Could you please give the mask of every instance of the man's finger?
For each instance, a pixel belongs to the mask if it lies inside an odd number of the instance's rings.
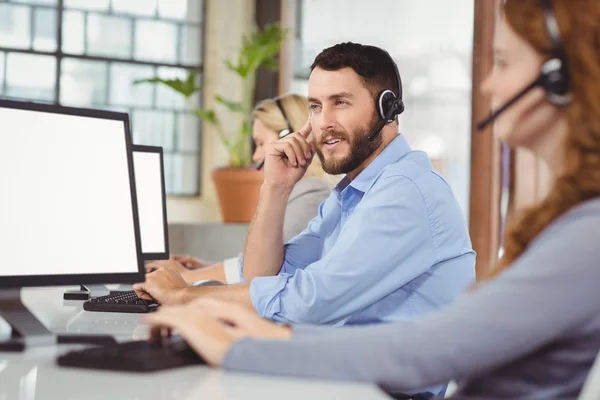
[[[146,287],[145,283],[137,283],[133,285],[133,289],[138,297],[142,299],[150,300],[154,300],[152,296],[150,295],[146,289]]]
[[[312,131],[312,125],[311,127],[310,116],[309,118],[302,128],[299,131],[299,132],[305,139],[308,138],[308,137]]]
[[[305,138],[300,135],[296,134],[295,135],[291,135],[288,140],[293,141],[302,149],[302,155],[305,160],[306,161],[310,159],[312,155],[310,145]]]
[[[277,143],[274,147],[275,151],[279,152],[283,159],[287,158],[291,166],[296,167],[299,165],[296,155],[296,153],[291,143],[287,142],[283,142],[281,143]],[[285,155],[285,157],[282,156]]]
[[[296,156],[296,159],[299,165],[304,166],[307,164],[307,157],[306,157],[308,148],[305,150],[302,145],[301,141],[307,142],[303,138],[296,135],[293,135],[288,138],[284,139],[284,140],[291,145]]]

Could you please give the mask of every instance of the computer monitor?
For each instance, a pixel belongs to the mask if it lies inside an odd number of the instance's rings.
[[[166,191],[164,173],[164,160],[162,147],[152,146],[133,145],[133,158],[140,229],[142,252],[143,261],[169,259],[168,227],[166,205]],[[70,289],[65,292],[63,298],[67,300],[86,300],[92,297],[106,296],[112,292],[132,290],[130,286],[122,285],[117,289],[112,291],[103,285],[80,285],[80,289]]]
[[[168,224],[167,219],[166,194],[164,171],[164,160],[162,147],[152,146],[133,145],[133,156],[141,236],[142,256],[145,261],[154,260],[163,260],[169,258]]]
[[[20,289],[25,287],[90,284],[133,283],[144,280],[144,267],[142,258],[131,139],[128,114],[123,113],[0,100],[0,252],[2,259],[0,266],[0,316],[8,322],[12,329],[14,340],[0,343],[0,349],[20,350],[27,345],[56,343],[57,337],[49,332],[21,302]]]

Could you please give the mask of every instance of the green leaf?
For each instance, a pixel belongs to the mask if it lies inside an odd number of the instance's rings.
[[[218,95],[214,97],[216,101],[222,104],[228,108],[231,112],[243,112],[243,105],[239,102],[232,101],[228,100],[225,100],[222,96]]]
[[[202,89],[200,86],[196,86],[196,81],[197,73],[194,71],[190,71],[188,76],[186,80],[182,80],[178,78],[172,79],[163,79],[158,77],[145,79],[140,79],[133,81],[134,85],[144,83],[161,84],[165,85],[186,98],[190,98],[193,94]]]
[[[279,69],[279,60],[276,58],[274,57],[270,59],[265,61],[263,64],[264,67],[272,71],[278,71]]]
[[[287,30],[282,29],[278,24],[266,25],[263,30],[254,32],[249,35],[245,35],[242,39],[242,46],[238,55],[237,66],[228,61],[224,61],[227,68],[236,73],[244,79],[255,73],[262,65],[272,70],[278,69],[277,55],[280,51],[280,47],[287,34]]]
[[[244,121],[242,126],[242,130],[241,132],[242,136],[247,138],[247,137],[251,136],[252,132],[252,127],[249,121]]]
[[[214,125],[218,125],[218,122],[216,114],[213,110],[210,110],[200,109],[199,108],[194,110],[194,114],[200,118]]]

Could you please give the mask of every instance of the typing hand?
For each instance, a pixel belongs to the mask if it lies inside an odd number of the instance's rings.
[[[209,365],[220,366],[226,354],[236,339],[222,323],[208,314],[197,309],[192,303],[184,305],[170,306],[164,306],[154,313],[143,317],[146,322],[151,325],[150,336],[150,341],[157,341],[169,336],[174,330],[185,339],[189,346],[195,350]]]
[[[151,340],[156,340],[170,335],[172,330],[176,330],[187,342],[192,348],[206,360],[209,365],[219,366],[232,345],[239,339],[245,337],[255,337],[277,339],[288,339],[291,335],[291,331],[288,327],[278,326],[259,317],[256,312],[238,304],[212,299],[200,299],[182,306],[169,306],[160,308],[157,312],[144,317],[145,321],[151,325]]]
[[[315,153],[314,146],[306,140],[312,131],[310,119],[300,130],[268,145],[265,152],[264,183],[275,188],[283,188],[291,190],[294,186],[304,175]]]
[[[150,300],[154,299],[163,305],[182,303],[182,295],[189,286],[177,271],[172,268],[161,268],[153,272],[146,274],[145,282],[132,285],[136,293],[139,298]]]
[[[249,337],[254,337],[276,339],[286,339],[291,337],[291,330],[288,326],[278,325],[268,320],[261,318],[253,307],[244,305],[236,302],[226,301],[209,297],[204,297],[189,303],[228,326],[231,332],[236,338]]]

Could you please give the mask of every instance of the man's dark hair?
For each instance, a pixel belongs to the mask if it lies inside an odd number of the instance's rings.
[[[316,57],[311,67],[311,72],[317,67],[329,71],[336,71],[348,67],[350,68],[361,77],[366,88],[371,92],[374,97],[383,90],[387,89],[392,90],[398,97],[398,84],[396,76],[395,67],[387,54],[381,49],[375,46],[365,45],[349,42],[344,42],[325,49]]]

